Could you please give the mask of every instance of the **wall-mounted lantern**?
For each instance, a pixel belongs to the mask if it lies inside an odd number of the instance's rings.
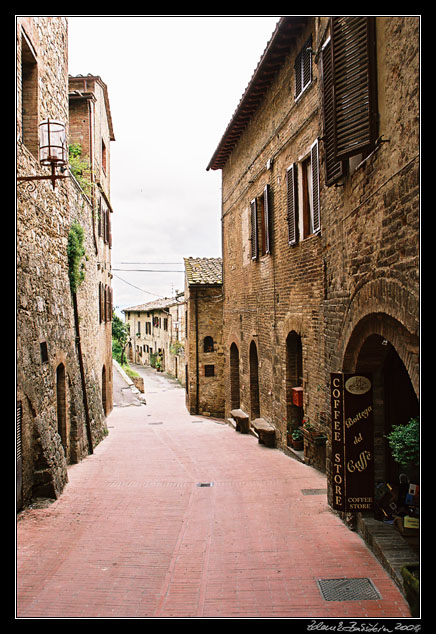
[[[46,166],[51,166],[51,175],[45,176],[39,176],[17,177],[18,181],[52,180],[53,189],[55,189],[55,184],[57,179],[69,178],[69,174],[56,174],[57,167],[61,171],[65,171],[68,161],[67,144],[65,126],[62,122],[50,119],[46,119],[39,124],[39,160],[41,165]]]

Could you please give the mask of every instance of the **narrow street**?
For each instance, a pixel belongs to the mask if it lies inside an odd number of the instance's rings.
[[[17,528],[17,618],[316,618],[404,619],[411,616],[408,605],[395,584],[357,534],[349,530],[327,505],[325,475],[279,452],[259,444],[254,436],[239,434],[224,422],[189,415],[185,407],[185,389],[151,369],[138,369],[144,378],[146,404],[126,396],[122,382],[114,367],[114,409],[107,419],[109,434],[88,458],[68,469],[69,481],[61,497],[44,508],[29,508],[19,514]],[[331,597],[326,592],[336,579],[346,579]]]

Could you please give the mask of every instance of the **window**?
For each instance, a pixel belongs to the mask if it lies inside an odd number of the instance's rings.
[[[271,253],[271,219],[272,215],[271,204],[271,196],[270,185],[265,185],[262,195],[252,200],[250,204],[250,213],[251,231],[250,235],[251,249],[251,259],[256,261],[259,256]]]
[[[204,339],[203,345],[203,349],[204,353],[209,353],[214,351],[214,345],[213,338],[210,336],[206,336]]]
[[[295,60],[294,68],[295,74],[295,99],[298,99],[311,82],[312,80],[312,36],[310,36]]]
[[[139,320],[137,323],[137,335],[140,335],[141,333],[141,324]]]
[[[105,173],[107,173],[107,155],[106,146],[103,140],[103,138],[101,142],[102,160],[102,167]]]
[[[377,136],[378,115],[377,110],[375,31],[375,17],[348,16],[331,18],[331,35],[332,93],[328,92],[327,101],[331,100],[333,119],[332,130],[328,132],[333,139],[334,157],[337,162],[364,152],[368,153],[374,147]]]
[[[318,233],[321,227],[320,220],[319,173],[318,139],[310,147],[310,152],[306,159],[291,165],[287,171],[287,208],[288,242],[292,245],[314,233]]]
[[[250,238],[251,242],[251,259],[255,261],[258,257],[258,218],[257,199],[253,199],[250,204],[251,230],[251,234]]]
[[[44,363],[48,362],[48,351],[47,344],[44,340],[44,342],[40,342],[40,346],[41,362]]]
[[[38,159],[38,68],[36,60],[36,55],[30,42],[22,30],[21,45],[21,79],[22,85],[21,108],[22,140],[24,144],[34,157]]]
[[[205,365],[205,377],[213,377],[214,375],[214,365]]]

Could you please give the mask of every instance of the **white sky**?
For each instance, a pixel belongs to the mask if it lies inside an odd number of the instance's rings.
[[[275,28],[279,16],[68,16],[69,32],[69,74],[98,75],[107,84],[115,139],[111,144],[111,189],[113,249],[112,256],[114,303],[119,315],[121,309],[154,300],[159,296],[169,297],[184,287],[184,272],[152,273],[131,271],[136,268],[183,271],[183,257],[221,257],[221,171],[205,170],[245,90]]]

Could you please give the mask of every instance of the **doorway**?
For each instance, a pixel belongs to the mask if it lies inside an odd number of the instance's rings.
[[[250,382],[250,412],[251,420],[253,420],[260,417],[259,383],[258,374],[258,359],[257,346],[253,340],[250,345],[249,354]]]

